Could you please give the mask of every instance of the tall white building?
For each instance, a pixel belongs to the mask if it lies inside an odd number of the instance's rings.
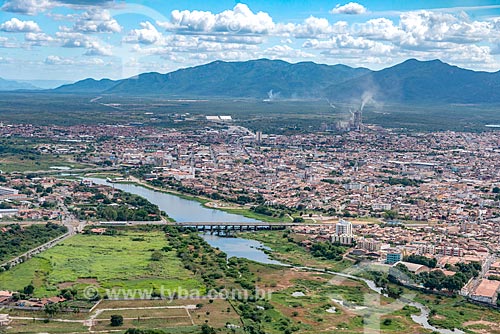
[[[350,236],[353,234],[352,231],[352,223],[344,220],[343,219],[339,219],[341,220],[336,224],[336,235],[346,235]]]

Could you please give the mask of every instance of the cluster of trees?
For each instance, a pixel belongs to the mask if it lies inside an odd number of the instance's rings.
[[[402,261],[418,264],[424,265],[430,268],[435,268],[437,264],[437,259],[435,258],[429,258],[424,256],[413,254],[404,257]]]
[[[67,232],[67,227],[49,222],[44,225],[33,225],[23,228],[17,224],[8,225],[5,232],[0,233],[0,262],[6,261],[50,241],[51,240]]]
[[[275,327],[283,333],[291,333],[295,329],[288,318],[273,319],[266,311],[272,309],[272,305],[258,294],[256,283],[258,279],[251,271],[247,260],[233,257],[227,260],[227,255],[219,250],[215,250],[199,236],[196,230],[172,226],[167,226],[163,229],[166,234],[169,242],[168,250],[175,249],[185,268],[194,272],[203,279],[204,284],[210,289],[220,290],[225,289],[227,284],[231,287],[242,287],[237,289],[238,293],[232,301],[243,321],[245,332],[255,334],[263,334],[262,323],[267,322],[273,322]],[[213,329],[207,325],[201,329],[203,333],[213,333]]]
[[[157,205],[151,203],[143,197],[137,195],[124,192],[117,192],[111,199],[97,189],[82,184],[75,187],[74,191],[85,192],[90,192],[94,195],[91,198],[92,208],[96,207],[94,215],[89,214],[88,210],[84,210],[88,207],[81,207],[76,213],[80,219],[86,219],[91,217],[102,220],[111,221],[155,221],[160,219],[161,213]]]
[[[95,218],[108,221],[156,221],[160,219],[160,214],[159,209],[152,206],[146,207],[135,208],[131,209],[128,205],[124,204],[125,205],[113,206],[98,206],[96,209],[96,214]]]
[[[6,140],[2,140],[1,142],[0,149],[0,155],[5,155],[9,156],[12,155],[31,158],[34,156],[38,156],[42,154],[34,148],[26,146],[27,145],[12,145],[12,143]]]
[[[327,242],[317,242],[312,245],[310,251],[313,256],[337,261],[341,261],[343,259],[343,255],[347,251],[347,247]]]
[[[401,277],[404,276],[404,280],[409,280],[417,283],[421,283],[425,288],[431,291],[440,291],[445,289],[452,293],[456,292],[463,288],[468,281],[473,277],[477,277],[481,268],[480,264],[476,263],[472,263],[468,264],[464,263],[458,263],[457,265],[448,268],[456,272],[451,276],[447,276],[440,270],[436,270],[428,272],[423,272],[416,275],[409,271],[407,267],[402,264],[398,264],[396,267],[397,270],[391,270],[389,274],[389,281],[396,283],[402,281]]]
[[[164,331],[159,329],[144,329],[130,328],[125,331],[125,334],[168,334]]]
[[[391,185],[402,185],[406,187],[409,186],[417,186],[415,187],[421,186],[419,185],[423,183],[423,181],[419,180],[404,178],[397,178],[389,177],[385,182]]]
[[[226,254],[222,252],[217,252],[196,233],[190,229],[167,226],[163,229],[168,236],[169,244],[165,250],[170,249],[175,249],[185,268],[199,275],[203,280],[208,289],[214,289],[218,287],[217,280],[226,276],[227,265],[226,262]]]

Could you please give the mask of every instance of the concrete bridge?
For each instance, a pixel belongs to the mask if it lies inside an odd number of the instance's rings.
[[[149,225],[158,225],[175,226],[195,228],[201,232],[208,232],[214,234],[230,234],[234,232],[241,231],[277,230],[283,230],[294,227],[305,227],[309,226],[313,227],[331,227],[335,224],[299,223],[275,222],[276,223],[264,222],[178,222],[156,221],[144,221],[136,222],[128,221],[126,222],[100,222],[99,225],[108,226],[126,226]]]

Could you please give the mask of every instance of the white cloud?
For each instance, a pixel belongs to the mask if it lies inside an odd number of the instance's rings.
[[[29,46],[41,46],[50,45],[48,44],[55,41],[55,39],[54,38],[44,33],[26,33],[25,36],[25,40]]]
[[[0,25],[0,30],[6,32],[12,32],[16,33],[23,32],[40,32],[41,30],[37,23],[33,21],[22,21],[16,18],[12,18],[11,20],[5,22]]]
[[[105,63],[102,59],[98,58],[94,58],[86,60],[80,60],[72,58],[67,58],[54,55],[50,55],[43,61],[47,65],[73,65],[71,66],[80,65],[94,65],[92,66],[100,65],[104,65]]]
[[[110,46],[102,44],[102,41],[100,41],[87,35],[81,33],[61,31],[56,33],[57,40],[59,41],[62,47],[73,48],[85,48],[86,50],[85,55],[92,56],[98,55],[99,56],[110,56],[113,54]]]
[[[246,4],[239,3],[231,10],[227,10],[217,14],[205,11],[190,11],[186,10],[182,11],[176,10],[172,11],[170,22],[159,22],[158,24],[169,31],[189,33],[205,33],[258,34],[269,34],[275,27],[273,20],[269,14],[264,12],[253,13]]]
[[[44,33],[26,33],[25,36],[25,40],[31,42],[49,42],[54,41],[54,38]]]
[[[124,37],[124,41],[128,43],[153,44],[160,43],[163,39],[163,35],[156,28],[153,24],[148,21],[147,22],[143,22],[139,25],[143,28],[141,29],[135,29],[129,32],[128,36]]]
[[[36,15],[41,12],[43,12],[50,8],[54,6],[52,1],[46,0],[7,0],[1,8],[2,10],[12,12],[24,14],[29,15]]]
[[[93,41],[92,43],[91,41],[89,46],[87,46],[87,50],[84,54],[84,55],[89,56],[110,56],[114,55],[110,47],[108,46],[101,45],[100,43]]]
[[[6,0],[4,4],[2,5],[1,10],[11,12],[19,13],[27,15],[36,15],[43,12],[56,7],[68,7],[76,9],[89,8],[97,6],[109,6],[114,2],[111,0],[44,0]]]
[[[297,38],[326,38],[334,34],[344,33],[348,27],[348,23],[344,21],[338,21],[332,26],[327,19],[311,16],[302,23],[294,26],[290,31],[293,36]]]
[[[351,2],[344,5],[339,4],[333,9],[331,11],[332,14],[341,14],[354,15],[358,15],[363,14],[367,12],[367,9],[362,5],[358,3],[354,2]]]
[[[341,34],[335,36],[328,40],[322,40],[312,39],[307,41],[303,44],[303,48],[322,50],[324,54],[336,54],[350,52],[358,53],[359,54],[364,53],[371,56],[378,55],[378,56],[383,55],[390,56],[395,49],[396,48],[392,45],[366,39],[362,37],[355,37],[348,34]]]
[[[73,31],[87,33],[99,32],[100,33],[117,33],[121,32],[122,28],[118,22],[111,16],[109,11],[104,9],[96,8],[92,8],[81,15],[77,20],[73,27]]]
[[[17,42],[17,41],[9,39],[10,38],[0,36],[0,48],[15,48],[19,46]]]

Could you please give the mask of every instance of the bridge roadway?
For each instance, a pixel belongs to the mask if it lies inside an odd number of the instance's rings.
[[[98,225],[161,225],[182,226],[186,227],[209,226],[218,226],[222,227],[229,226],[233,227],[234,226],[248,226],[267,227],[271,226],[292,227],[303,227],[307,226],[322,227],[330,227],[336,225],[333,223],[299,223],[277,222],[178,222],[156,221],[117,221],[105,222],[101,221]]]
[[[213,233],[224,233],[232,231],[246,231],[269,230],[284,230],[288,228],[295,227],[315,226],[316,227],[329,227],[334,226],[334,224],[294,223],[279,222],[275,223],[265,222],[178,222],[156,221],[148,221],[135,222],[130,221],[126,222],[101,222],[98,224],[105,226],[123,226],[146,225],[157,225],[178,226],[195,228],[201,231],[207,231]]]

